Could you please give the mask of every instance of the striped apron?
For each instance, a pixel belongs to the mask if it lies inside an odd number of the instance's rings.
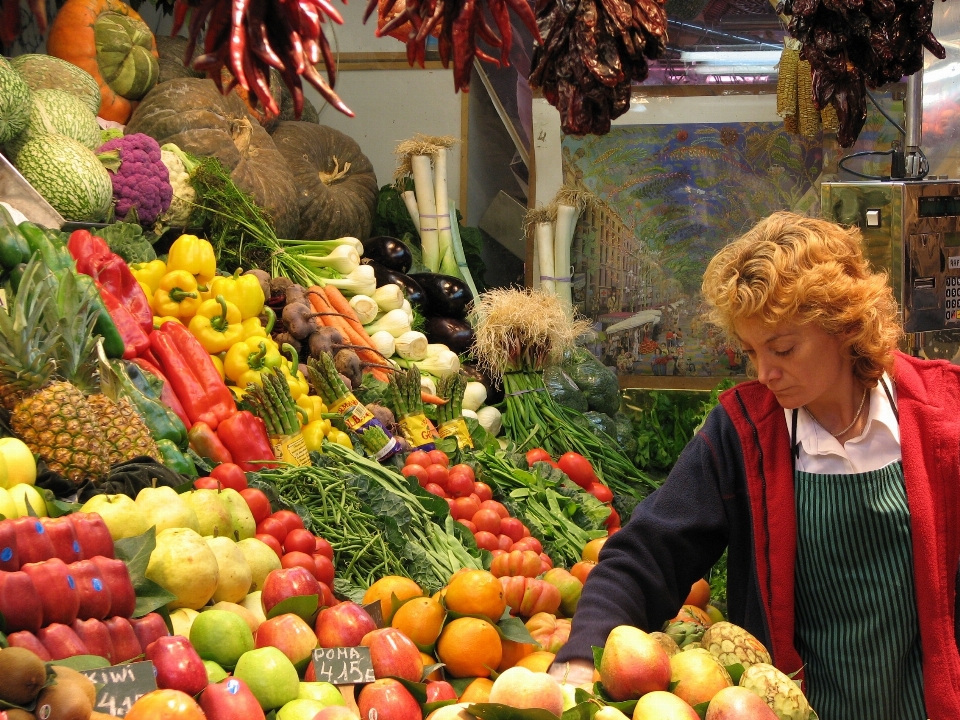
[[[876,471],[847,475],[817,474],[795,471],[797,546],[795,573],[795,644],[804,664],[804,692],[821,720],[925,720],[920,637],[914,587],[910,517],[901,462],[895,462]]]

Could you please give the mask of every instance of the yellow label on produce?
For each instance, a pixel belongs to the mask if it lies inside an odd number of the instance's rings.
[[[339,414],[343,417],[345,423],[350,430],[356,431],[375,417],[352,393],[348,392],[346,395],[336,400],[331,407],[331,410]]]
[[[417,414],[402,418],[399,423],[404,436],[413,446],[420,447],[431,444],[435,435],[433,427],[428,418],[422,414]]]
[[[311,464],[309,452],[302,434],[297,433],[293,435],[277,436],[270,436],[270,441],[274,451],[276,459],[298,466],[307,466]]]
[[[464,419],[461,417],[449,421],[440,426],[439,431],[440,438],[446,438],[452,436],[456,437],[459,448],[467,447],[472,448],[474,447],[468,427]]]

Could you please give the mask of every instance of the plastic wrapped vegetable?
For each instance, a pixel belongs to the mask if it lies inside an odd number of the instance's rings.
[[[556,402],[569,408],[581,412],[586,412],[588,408],[587,398],[571,377],[558,366],[552,366],[543,371],[543,382],[549,393]]]
[[[619,447],[623,448],[625,454],[629,457],[635,457],[638,448],[635,429],[632,421],[629,416],[622,412],[618,412],[612,416],[616,431],[615,437]]]
[[[620,406],[619,382],[614,371],[606,367],[588,351],[582,348],[576,348],[565,355],[562,367],[586,397],[590,410],[610,414],[617,412]]]
[[[169,208],[173,193],[167,168],[162,162],[160,147],[156,140],[142,133],[136,133],[109,141],[101,146],[97,152],[101,155],[115,151],[115,156],[107,164],[113,186],[115,216],[122,220],[134,209],[137,221],[144,224],[152,224]]]
[[[609,444],[614,447],[618,447],[616,439],[617,431],[616,425],[612,417],[604,413],[593,411],[589,411],[583,414],[586,422],[592,431],[600,440]]]

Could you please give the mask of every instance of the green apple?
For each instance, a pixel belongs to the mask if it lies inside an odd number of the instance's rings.
[[[312,720],[322,710],[326,707],[323,703],[312,699],[294,699],[283,705],[276,715],[277,720]]]
[[[198,533],[202,536],[221,536],[232,537],[232,522],[229,511],[220,498],[217,491],[205,489],[186,492],[181,495],[183,499],[194,511],[198,519],[199,525]]]
[[[199,612],[191,608],[179,608],[170,612],[171,623],[173,626],[173,635],[178,635],[189,639],[190,631],[192,625],[195,619],[199,616]]]
[[[200,614],[193,623],[190,632],[190,642],[203,660],[211,660],[226,668],[233,668],[242,655],[254,649],[255,645],[252,633],[246,622],[236,614],[220,610],[208,610]]]
[[[149,527],[155,525],[157,534],[169,528],[188,528],[199,533],[199,523],[196,514],[193,510],[172,487],[166,486],[159,487],[146,487],[139,492],[135,501],[143,513]]]
[[[265,647],[245,653],[239,660],[234,671],[234,676],[244,681],[248,686],[265,712],[282,706],[298,697],[299,683],[299,676],[293,664],[279,649],[272,647]]]
[[[213,596],[215,602],[237,603],[245,598],[251,587],[251,572],[244,555],[237,547],[235,541],[227,537],[205,537],[204,539],[217,558],[219,577],[218,584]]]
[[[167,605],[170,610],[184,607],[198,610],[208,602],[216,590],[219,579],[219,568],[216,556],[201,536],[189,528],[170,528],[159,533],[156,538],[156,547],[151,554],[145,576],[175,595],[176,599]]]
[[[262,598],[262,591],[258,590],[248,594],[240,604],[243,607],[250,611],[252,615],[256,618],[260,625],[267,620],[263,609]]]
[[[20,517],[25,517],[30,514],[27,509],[27,502],[31,506],[35,515],[39,517],[47,517],[48,513],[45,500],[32,484],[21,483],[11,486],[8,491],[15,504]]]
[[[22,483],[31,485],[35,483],[37,472],[36,461],[28,446],[22,441],[16,438],[6,437],[0,439],[0,454],[4,458],[7,469],[6,485],[0,484],[0,487],[8,488],[14,485]]]
[[[237,547],[243,554],[251,571],[251,577],[252,581],[251,590],[262,590],[265,579],[271,571],[282,569],[280,559],[270,547],[256,538],[246,538],[237,543]]]
[[[91,498],[80,508],[80,512],[97,513],[102,517],[109,530],[114,541],[143,534],[149,527],[143,512],[131,498],[122,494],[114,495],[96,495]]]
[[[255,635],[262,622],[256,615],[242,605],[229,602],[220,601],[213,605],[210,609],[222,610],[236,614],[247,623],[251,630]]]
[[[207,673],[208,681],[211,684],[215,684],[228,677],[228,674],[221,666],[214,662],[209,660],[202,660]]]
[[[219,494],[220,499],[227,508],[230,515],[233,529],[231,537],[237,540],[253,538],[256,533],[256,523],[245,499],[235,489],[227,488],[221,490]]]
[[[19,517],[19,512],[15,501],[7,489],[0,487],[0,514],[6,519],[14,519]]]
[[[327,706],[339,705],[342,706],[346,705],[343,695],[336,686],[326,682],[300,682],[298,698],[317,700]]]

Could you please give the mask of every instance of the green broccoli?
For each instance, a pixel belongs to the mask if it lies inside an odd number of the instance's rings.
[[[604,365],[586,349],[579,347],[565,353],[562,367],[586,397],[590,410],[612,415],[620,409],[620,392],[618,379],[614,371]]]
[[[118,255],[129,264],[148,262],[156,259],[157,255],[151,243],[143,234],[142,228],[138,224],[118,222],[97,230],[94,234],[104,239],[112,251]]]

